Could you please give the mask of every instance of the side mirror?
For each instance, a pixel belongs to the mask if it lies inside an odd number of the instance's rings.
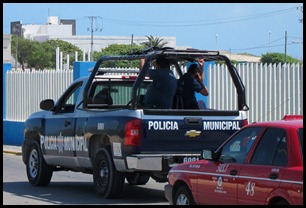
[[[214,152],[216,151],[210,150],[204,149],[206,150],[202,150],[200,157],[202,159],[216,161],[218,160],[217,153]]]
[[[53,109],[55,105],[54,101],[51,99],[48,99],[44,100],[40,102],[40,108],[43,110],[49,111]]]

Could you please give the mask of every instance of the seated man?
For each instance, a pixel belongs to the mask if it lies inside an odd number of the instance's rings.
[[[173,73],[170,69],[170,64],[168,60],[164,58],[157,58],[156,63],[156,69],[149,69],[148,74],[148,75],[153,81],[146,93],[145,96],[144,104],[144,108],[169,109],[173,107],[172,106],[173,99],[177,89],[177,80]]]
[[[104,88],[104,89],[100,91],[94,96],[93,101],[94,104],[105,104],[112,105],[113,103],[113,102],[112,98],[108,89]]]

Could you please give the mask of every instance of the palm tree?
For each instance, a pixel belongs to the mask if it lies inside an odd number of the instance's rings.
[[[165,45],[169,43],[166,41],[163,42],[163,38],[154,37],[151,35],[149,36],[145,36],[149,39],[148,40],[147,42],[140,43],[143,45],[148,48],[151,47],[156,47],[161,48],[165,46]]]

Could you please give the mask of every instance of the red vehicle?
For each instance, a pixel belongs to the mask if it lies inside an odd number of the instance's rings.
[[[300,115],[286,115],[282,120],[252,123],[242,128],[227,139],[216,151],[210,150],[202,150],[202,160],[181,164],[172,168],[168,174],[168,182],[165,186],[165,195],[170,204],[211,205],[249,205],[253,204],[260,205],[303,205],[303,117]]]

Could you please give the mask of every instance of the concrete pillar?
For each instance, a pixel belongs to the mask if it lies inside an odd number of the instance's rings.
[[[3,63],[3,119],[6,119],[6,75],[7,71],[12,70],[12,64],[10,63]]]

